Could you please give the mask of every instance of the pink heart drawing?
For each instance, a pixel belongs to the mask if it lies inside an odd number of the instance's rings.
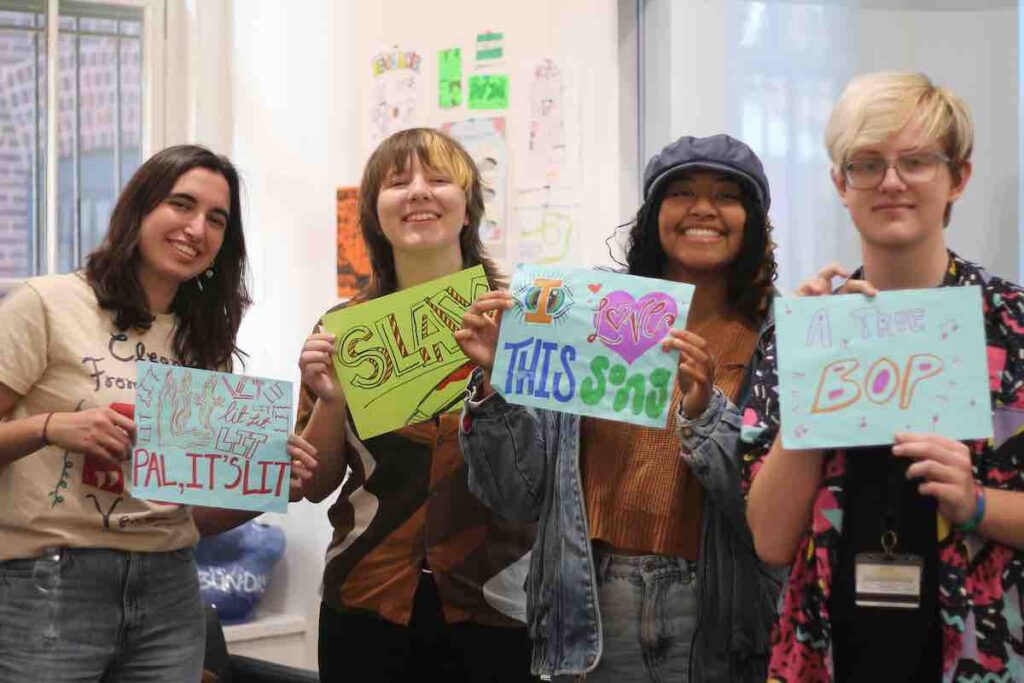
[[[602,286],[599,282],[595,284],[588,284],[587,287],[592,293],[596,293],[600,290]]]
[[[598,339],[630,364],[649,349],[663,340],[678,316],[677,303],[668,295],[661,292],[651,292],[636,300],[628,291],[616,290],[602,298],[594,315],[595,332],[588,337],[589,343]]]

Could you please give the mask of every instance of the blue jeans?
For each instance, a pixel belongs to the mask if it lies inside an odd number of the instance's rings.
[[[616,555],[603,550],[595,544],[596,573],[603,642],[603,652],[597,667],[584,677],[587,683],[622,683],[671,681],[677,683],[687,681],[691,644],[696,627],[698,599],[696,581],[697,564],[681,558],[655,555],[639,556]],[[556,681],[574,681],[577,677],[555,677]]]
[[[49,682],[158,683],[191,683],[200,681],[205,647],[205,625],[193,548],[157,553],[133,553],[104,549],[56,548],[37,558],[0,562],[0,683]]]

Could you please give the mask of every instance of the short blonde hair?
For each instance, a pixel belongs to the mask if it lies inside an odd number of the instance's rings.
[[[974,128],[968,106],[950,90],[937,86],[924,74],[907,72],[878,72],[855,77],[847,85],[832,111],[825,130],[825,142],[834,173],[841,174],[843,166],[856,151],[866,146],[879,143],[912,123],[918,123],[928,139],[938,141],[950,161],[949,168],[955,182],[959,182],[961,170],[972,154],[974,142]],[[944,221],[948,225],[952,206],[947,206]]]
[[[970,159],[974,142],[974,129],[969,110],[965,103],[948,89],[936,86],[925,74],[915,73],[883,72],[858,76],[850,81],[833,109],[826,127],[825,142],[834,169],[837,173],[855,151],[865,146],[879,143],[912,122],[920,123],[927,138],[939,141],[951,162],[951,169],[955,170]]]

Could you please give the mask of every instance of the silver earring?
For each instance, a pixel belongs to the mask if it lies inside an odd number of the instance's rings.
[[[206,270],[205,272],[205,276],[208,280],[214,276],[214,272],[212,268],[211,266],[211,268]]]

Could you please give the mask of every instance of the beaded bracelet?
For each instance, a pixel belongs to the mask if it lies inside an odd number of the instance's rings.
[[[971,518],[961,524],[954,525],[956,529],[962,532],[970,532],[976,530],[978,526],[982,523],[986,509],[986,497],[984,488],[975,482],[975,511]]]

